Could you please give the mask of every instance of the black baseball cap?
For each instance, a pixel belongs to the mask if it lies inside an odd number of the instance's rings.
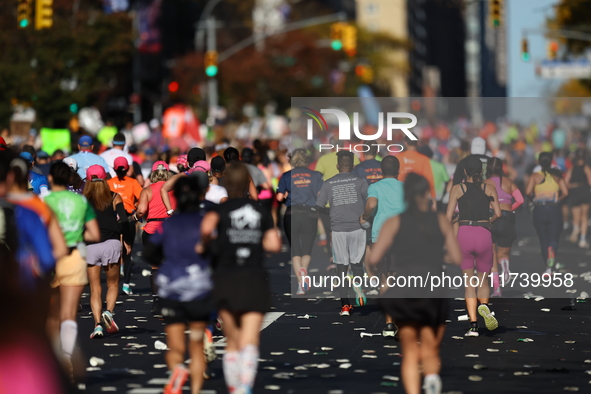
[[[187,160],[190,166],[192,166],[195,162],[200,161],[205,161],[206,159],[206,155],[204,150],[200,148],[193,148],[191,149],[190,149],[187,155]]]
[[[220,156],[217,156],[211,159],[211,171],[220,173],[224,171],[226,167],[226,163],[224,159]]]

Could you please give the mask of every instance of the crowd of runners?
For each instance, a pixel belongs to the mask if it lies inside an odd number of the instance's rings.
[[[0,246],[7,257],[0,276],[11,309],[34,308],[31,335],[49,336],[51,347],[36,346],[44,359],[58,358],[66,377],[75,381],[75,344],[79,334],[99,338],[118,332],[115,307],[119,294],[134,294],[133,264],[151,266],[152,313],[164,320],[167,337],[166,361],[171,373],[165,394],[179,393],[190,376],[192,393],[200,393],[211,352],[212,332],[220,325],[227,340],[223,360],[224,378],[231,394],[252,392],[259,358],[259,333],[264,314],[271,309],[271,294],[264,266],[265,254],[282,250],[281,226],[290,245],[295,295],[314,294],[309,269],[311,264],[340,276],[369,277],[384,285],[388,277],[442,273],[444,263],[459,265],[463,275],[478,278],[477,287],[467,280],[465,298],[469,321],[465,336],[478,337],[480,315],[488,331],[498,328],[498,321],[488,304],[490,297],[501,296],[502,284],[509,279],[511,248],[516,238],[515,211],[528,200],[541,249],[540,273],[550,275],[557,270],[560,233],[570,231],[569,241],[588,249],[587,224],[591,194],[591,172],[583,139],[539,145],[537,153],[519,138],[500,145],[475,135],[452,147],[436,133],[431,138],[423,132],[418,141],[405,140],[403,152],[389,156],[372,145],[367,152],[355,153],[354,144],[319,155],[313,145],[289,151],[272,141],[244,143],[232,147],[227,142],[181,152],[132,151],[124,133],[115,134],[108,149],[90,135],[79,136],[75,155],[57,151],[50,156],[30,145],[12,146],[0,139]],[[383,336],[402,341],[402,377],[407,393],[420,393],[422,371],[427,394],[441,392],[439,349],[448,313],[444,289],[428,294],[382,286],[342,286],[337,289],[341,316],[348,316],[376,295],[386,319]],[[91,333],[79,333],[76,319],[85,285],[90,287],[90,304],[95,324]],[[47,393],[58,392],[69,383],[47,378]],[[25,349],[35,344],[24,332],[15,338]],[[144,246],[140,262],[131,254],[138,238]],[[52,371],[41,362],[32,366],[43,376],[52,376]],[[107,291],[103,298],[101,280],[104,271]],[[188,368],[183,361],[188,351],[192,360]],[[328,258],[313,261],[315,252]]]

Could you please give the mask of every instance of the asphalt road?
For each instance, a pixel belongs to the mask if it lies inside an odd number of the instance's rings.
[[[479,338],[463,338],[468,323],[457,319],[466,312],[463,300],[451,300],[449,323],[441,349],[443,393],[558,393],[568,391],[591,392],[591,340],[589,336],[591,317],[589,304],[574,302],[586,281],[576,278],[576,294],[563,292],[565,298],[536,300],[523,298],[518,289],[510,290],[510,294],[521,298],[492,299],[492,308],[501,326],[493,332],[487,332],[482,323]],[[283,253],[267,258],[273,293],[273,312],[268,315],[261,336],[261,353],[255,393],[403,393],[400,377],[400,350],[397,342],[377,336],[361,336],[361,334],[380,334],[385,321],[372,300],[367,306],[355,309],[350,317],[339,317],[340,302],[332,299],[309,296],[299,299],[291,297],[289,254]],[[149,278],[140,272],[148,266],[137,262],[133,279],[136,285],[133,296],[120,295],[115,318],[122,331],[99,340],[88,339],[93,327],[87,295],[82,300],[83,309],[79,316],[79,343],[86,364],[92,356],[104,359],[104,365],[87,370],[82,392],[160,393],[168,377],[162,351],[156,349],[154,343],[158,340],[165,341],[162,320],[152,317]],[[527,211],[523,210],[518,215],[519,240],[515,244],[511,263],[514,272],[540,272],[542,265],[536,238]],[[579,274],[588,270],[589,253],[563,240],[557,258],[565,266],[564,271]],[[211,364],[212,377],[204,384],[204,393],[226,393],[220,357]],[[326,261],[322,248],[316,248],[311,268],[324,273]],[[218,353],[223,352],[223,341],[217,345]],[[221,333],[217,333],[216,341],[222,341]]]

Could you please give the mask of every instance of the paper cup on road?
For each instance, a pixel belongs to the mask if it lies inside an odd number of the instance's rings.
[[[104,359],[103,359],[96,357],[91,357],[89,362],[92,367],[95,367],[104,365],[105,362]]]
[[[167,345],[163,342],[158,340],[156,340],[154,344],[154,347],[158,350],[165,350],[167,349]]]

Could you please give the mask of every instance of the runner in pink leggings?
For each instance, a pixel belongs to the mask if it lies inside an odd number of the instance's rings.
[[[459,228],[457,236],[462,253],[461,269],[467,279],[465,296],[467,309],[470,321],[470,327],[465,336],[479,337],[477,311],[484,319],[487,329],[492,330],[498,328],[498,322],[491,312],[488,306],[490,291],[488,276],[492,269],[493,261],[492,237],[490,229],[491,223],[502,215],[495,186],[482,182],[482,163],[478,157],[468,158],[464,168],[467,178],[465,183],[454,185],[450,193],[450,199],[447,212],[447,217],[451,222],[456,204],[459,208]],[[493,218],[489,217],[489,208],[494,210]],[[476,268],[477,274],[473,274]]]

